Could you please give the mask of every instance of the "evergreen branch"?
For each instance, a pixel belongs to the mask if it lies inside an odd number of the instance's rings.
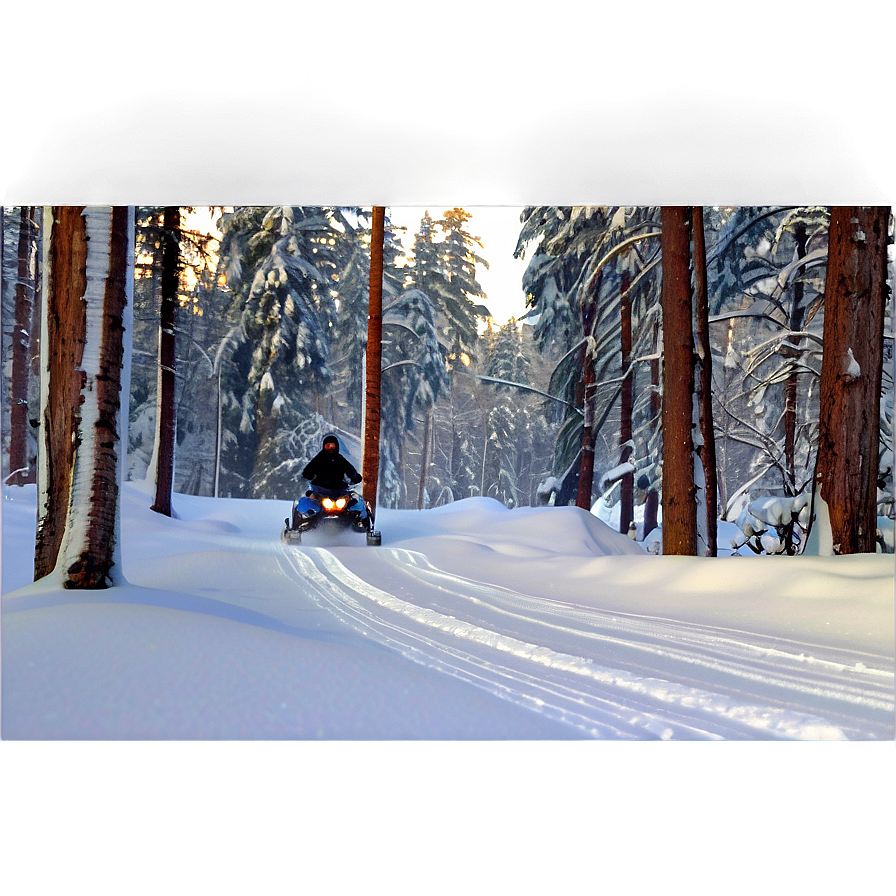
[[[524,391],[531,392],[574,409],[577,413],[582,414],[581,409],[577,408],[574,404],[564,399],[528,385],[509,381],[478,374],[457,370],[456,373],[490,383],[508,386]]]

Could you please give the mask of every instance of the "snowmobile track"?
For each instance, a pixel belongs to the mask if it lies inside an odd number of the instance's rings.
[[[384,591],[352,572],[329,551],[318,548],[291,549],[283,554],[286,567],[312,589],[319,604],[350,626],[418,663],[441,670],[580,730],[584,736],[643,739],[736,739],[751,738],[868,739],[892,727],[893,677],[882,659],[830,651],[822,658],[808,645],[702,625],[690,625],[672,620],[597,610],[530,596],[445,573],[414,552],[392,548],[379,555],[409,587],[392,588],[403,596]]]

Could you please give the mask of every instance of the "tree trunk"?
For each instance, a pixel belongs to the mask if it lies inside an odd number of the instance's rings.
[[[712,357],[710,339],[706,254],[702,207],[693,207],[693,251],[695,278],[695,343],[697,352],[698,368],[696,379],[700,442],[697,452],[703,470],[704,490],[702,498],[703,508],[702,527],[705,533],[705,556],[717,556],[717,518],[718,498],[716,453],[712,399]]]
[[[659,359],[655,358],[650,362],[651,376],[651,389],[650,400],[651,426],[654,433],[660,424],[661,404],[660,392],[661,368]],[[658,526],[659,502],[659,494],[655,488],[649,487],[645,502],[643,533],[645,538]],[[654,344],[659,351],[659,326],[654,324]]]
[[[846,554],[875,552],[877,475],[878,469],[884,309],[886,290],[888,207],[835,207],[832,211],[824,305],[823,357],[820,384],[819,442],[816,472],[816,490],[827,509],[833,553]]]
[[[124,314],[131,297],[134,209],[126,207],[55,207],[45,214],[45,264],[42,290],[44,330],[41,374],[46,380],[42,410],[43,432],[40,448],[38,522],[35,557],[35,579],[55,573],[65,588],[98,589],[120,578],[120,551],[118,525],[119,487],[122,471],[122,401],[124,354]]]
[[[425,414],[424,427],[422,441],[422,454],[421,469],[418,487],[417,507],[418,511],[424,509],[425,499],[425,488],[430,462],[430,457],[432,440],[433,408],[431,405]]]
[[[795,460],[796,430],[797,426],[798,373],[792,369],[788,374],[785,386],[785,404],[784,419],[785,441],[785,464],[790,480],[790,493],[795,495],[797,490]],[[791,330],[795,332],[802,329],[804,316],[803,302],[804,284],[798,279],[794,283],[790,317],[788,324]],[[806,255],[807,237],[805,224],[800,224],[795,227],[796,250],[798,259]],[[782,351],[785,357],[796,358],[798,354],[796,347],[800,340],[796,338],[789,337]]]
[[[634,371],[626,373],[631,362],[632,342],[632,300],[629,291],[631,277],[629,271],[624,271],[621,280],[621,366],[624,377],[621,388],[620,407],[620,440],[621,444],[620,463],[626,463],[632,457],[633,420]],[[634,519],[634,473],[629,473],[622,477],[620,485],[620,532],[627,535],[631,523]]]
[[[364,498],[375,512],[379,471],[382,346],[382,310],[384,233],[385,207],[374,207],[372,219],[371,258],[369,278],[369,307],[366,358],[365,409],[363,476]]]
[[[663,444],[662,509],[663,554],[680,555],[696,555],[696,514],[692,428],[693,422],[693,400],[694,356],[690,267],[690,219],[688,207],[662,207],[662,274],[663,360],[662,437]]]
[[[176,343],[177,301],[180,273],[180,207],[165,207],[162,225],[162,260],[160,318],[156,411],[155,482],[155,498],[151,510],[170,517],[173,486],[177,415],[176,388]]]
[[[22,485],[35,481],[35,471],[32,466],[28,450],[28,429],[29,425],[28,400],[30,373],[30,356],[35,274],[33,260],[33,207],[22,206],[20,214],[14,320],[11,343],[9,481],[13,485]]]
[[[594,428],[594,409],[596,384],[595,360],[590,344],[586,344],[583,354],[582,391],[583,411],[583,424],[581,442],[580,464],[576,502],[577,506],[590,512],[592,504],[595,435]],[[589,343],[593,338],[592,327],[600,292],[602,277],[598,276],[594,289],[593,301],[582,309],[582,319],[583,335]]]

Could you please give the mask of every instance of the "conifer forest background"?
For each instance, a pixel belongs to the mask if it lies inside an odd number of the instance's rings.
[[[575,503],[580,490],[583,420],[591,416],[594,456],[590,499],[618,509],[614,524],[644,536],[656,525],[661,489],[661,321],[660,207],[534,207],[520,208],[516,255],[524,260],[525,313],[504,323],[494,320],[476,271],[489,263],[488,249],[477,235],[475,207],[422,211],[416,233],[404,233],[387,218],[384,269],[380,506],[425,509],[476,495],[494,498],[509,507]],[[172,334],[177,447],[173,489],[187,495],[290,499],[304,486],[300,474],[326,432],[336,431],[354,462],[360,461],[372,209],[359,207],[250,206],[210,208],[138,207],[126,477],[142,480],[153,463],[162,332]],[[811,492],[817,446],[826,264],[831,211],[828,207],[757,206],[703,208],[718,518],[740,522],[750,501],[765,496],[792,498]],[[42,209],[6,206],[3,233],[3,479],[20,482],[34,477],[39,400],[37,315]],[[892,334],[886,325],[881,396],[878,516],[893,517],[892,430]],[[159,317],[164,277],[175,278],[176,308],[167,323]]]

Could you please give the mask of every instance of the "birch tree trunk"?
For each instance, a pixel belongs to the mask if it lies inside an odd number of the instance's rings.
[[[785,385],[785,404],[784,419],[785,439],[784,450],[786,466],[792,493],[796,494],[797,488],[795,456],[797,421],[798,386],[799,375],[796,370],[790,370]],[[804,285],[798,274],[792,287],[793,293],[790,318],[788,323],[791,330],[797,332],[802,329],[804,316],[803,299]],[[803,258],[807,253],[807,236],[805,224],[798,224],[794,230],[797,258]],[[795,337],[789,337],[782,349],[782,356],[793,358],[798,357],[797,347],[800,340]]]
[[[586,343],[584,350],[582,380],[583,422],[576,506],[590,512],[592,504],[595,442],[594,421],[594,408],[596,385],[596,377],[592,327],[603,278],[599,275],[594,287],[593,301],[582,308],[582,328]]]
[[[655,433],[657,427],[661,425],[661,400],[660,396],[661,368],[660,361],[655,358],[650,361],[651,379],[651,392],[649,401],[651,424],[651,431]],[[643,532],[645,539],[657,526],[659,521],[658,517],[659,507],[659,494],[655,488],[649,487],[645,501]],[[660,334],[659,327],[655,322],[654,327],[654,343],[657,353],[660,349]]]
[[[417,507],[418,511],[424,509],[426,485],[431,455],[433,420],[434,411],[432,404],[426,411],[424,422],[424,427],[422,439],[422,448],[421,471],[418,486]]]
[[[378,485],[380,450],[381,369],[382,365],[382,315],[383,265],[385,207],[374,207],[372,221],[371,256],[369,280],[368,334],[366,352],[365,412],[364,435],[364,454],[362,471],[364,498],[375,513]]]
[[[134,213],[132,207],[75,207],[47,208],[44,217],[44,261],[42,285],[43,332],[41,341],[42,433],[39,449],[39,495],[34,578],[57,575],[63,588],[99,589],[123,580],[120,567],[119,498],[126,425],[122,409],[122,393],[128,389],[124,352],[125,313],[132,298]]]
[[[883,334],[883,320],[885,305],[889,207],[835,207],[832,211],[824,305],[823,357],[820,382],[819,442],[816,472],[816,505],[819,497],[825,506],[830,525],[831,551],[840,554],[875,552],[877,477],[878,473]]]
[[[662,522],[663,554],[682,555],[697,555],[693,441],[692,436],[693,408],[694,355],[690,266],[690,216],[688,207],[662,207],[662,290],[661,295],[663,338],[662,452],[663,462],[662,485]]]
[[[621,366],[624,377],[621,388],[620,407],[620,440],[621,444],[620,463],[626,463],[632,457],[633,420],[634,371],[626,372],[631,363],[632,341],[632,299],[629,290],[631,279],[630,271],[625,270],[621,278]],[[622,477],[620,485],[620,533],[627,534],[631,523],[634,519],[634,473],[629,473]]]
[[[180,274],[180,207],[165,207],[162,222],[162,255],[160,321],[159,335],[155,446],[153,454],[155,481],[155,498],[151,510],[170,517],[174,476],[177,412],[176,389],[176,345],[177,299]]]
[[[705,241],[702,207],[692,207],[693,254],[695,281],[695,298],[694,319],[697,366],[695,378],[697,407],[699,422],[699,443],[697,447],[698,462],[702,468],[703,491],[699,496],[699,511],[702,519],[698,519],[698,530],[702,531],[705,541],[703,549],[706,556],[717,556],[717,513],[718,503],[717,470],[712,398],[712,358],[709,328],[708,290]]]
[[[28,455],[28,428],[29,424],[28,401],[35,271],[33,237],[34,232],[33,207],[22,206],[20,214],[15,295],[14,322],[11,341],[10,409],[9,482],[14,485],[22,485],[35,481],[35,473]]]

